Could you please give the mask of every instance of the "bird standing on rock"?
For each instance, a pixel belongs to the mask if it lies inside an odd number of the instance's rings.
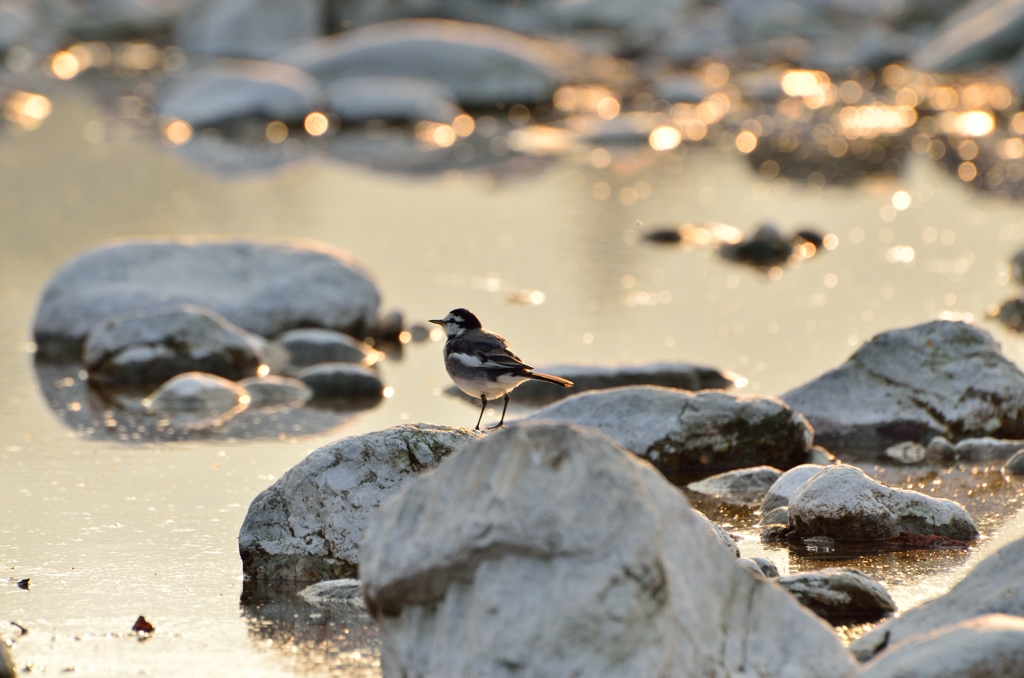
[[[471,397],[481,398],[482,406],[476,427],[478,431],[488,401],[503,395],[504,405],[500,422],[491,428],[502,428],[509,400],[509,392],[523,382],[531,379],[569,387],[573,386],[573,382],[556,376],[535,372],[508,348],[508,343],[503,337],[483,329],[480,320],[471,312],[462,308],[451,311],[445,318],[428,321],[444,327],[447,337],[443,352],[447,372],[457,387]]]

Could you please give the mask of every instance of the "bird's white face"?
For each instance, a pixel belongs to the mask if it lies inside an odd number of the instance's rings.
[[[441,320],[433,320],[429,322],[441,325],[444,329],[448,338],[456,337],[467,331],[465,325],[467,320],[454,312],[450,312]]]

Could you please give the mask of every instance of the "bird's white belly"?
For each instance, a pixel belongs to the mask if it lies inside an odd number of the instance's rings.
[[[453,381],[458,388],[471,397],[478,398],[482,395],[489,400],[500,398],[529,378],[511,375],[502,375],[495,381],[485,378],[468,378],[461,376],[450,375]]]

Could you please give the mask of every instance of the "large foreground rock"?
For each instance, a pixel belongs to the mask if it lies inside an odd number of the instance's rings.
[[[942,627],[992,613],[1024,616],[1024,549],[1024,538],[1011,543],[989,556],[968,573],[966,577],[941,597],[905,612],[899,617],[877,627],[850,645],[851,649],[861,661],[865,661],[887,647],[892,647],[911,637],[936,631]]]
[[[980,535],[969,514],[961,505],[950,500],[935,498],[915,491],[890,488],[870,478],[859,468],[846,465],[825,467],[793,492],[789,502],[789,524],[794,538],[826,537],[837,540],[875,540],[892,539],[903,533],[941,536],[960,541],[972,541]]]
[[[1019,678],[1024,675],[1024,618],[999,614],[991,614],[948,626],[931,633],[914,636],[886,651],[864,667],[861,678]]]
[[[695,391],[713,389],[728,389],[734,385],[734,380],[719,370],[707,366],[675,362],[658,362],[649,364],[616,366],[570,365],[542,366],[536,369],[541,372],[560,376],[574,382],[574,387],[566,388],[538,381],[528,381],[516,388],[513,398],[520,403],[549,403],[581,392],[627,386],[647,385]]]
[[[529,418],[568,422],[601,430],[622,446],[649,461],[665,473],[697,470],[716,471],[767,465],[782,469],[788,469],[805,461],[811,446],[813,432],[804,418],[777,399],[755,396],[737,396],[718,391],[693,392],[655,387],[626,387],[579,394],[542,410]]]
[[[245,331],[208,309],[187,304],[128,312],[109,318],[91,328],[84,345],[82,359],[91,380],[106,384],[129,385],[158,385],[178,374],[191,371],[204,372],[235,380],[253,376],[262,360],[262,347]]]
[[[325,83],[351,77],[404,77],[438,81],[451,90],[463,106],[489,106],[501,103],[542,104],[550,101],[556,87],[566,78],[564,58],[556,49],[546,43],[494,27],[435,19],[410,19],[364,27],[313,41],[277,56],[275,60],[308,71]]]
[[[380,508],[366,531],[360,568],[368,608],[380,624],[384,677],[511,676],[721,676],[851,677],[857,674],[850,657],[830,631],[778,588],[743,569],[688,504],[683,496],[649,465],[639,461],[597,431],[540,421],[514,425],[462,450],[434,472],[420,477]]]
[[[347,252],[315,241],[283,241],[207,238],[154,238],[116,241],[85,252],[61,268],[47,286],[35,319],[34,333],[41,357],[76,356],[87,333],[97,323],[116,314],[171,304],[186,303],[208,307],[236,325],[266,337],[302,326],[326,327],[357,336],[367,335],[381,302],[375,283]]]
[[[828,568],[779,578],[777,583],[791,593],[804,605],[834,626],[873,622],[893,614],[897,609],[895,603],[884,587],[860,571],[852,568]]]
[[[909,440],[925,443],[937,434],[956,441],[960,438],[990,436],[1014,439],[1024,438],[1024,373],[1002,355],[998,345],[987,332],[967,324],[940,320],[905,329],[883,332],[861,347],[844,365],[782,396],[783,400],[807,417],[814,428],[816,441],[840,456],[854,454],[876,457],[893,444]]]
[[[424,424],[407,424],[380,431],[343,439],[314,451],[253,500],[239,533],[239,549],[246,578],[270,584],[315,581],[355,576],[359,559],[359,545],[367,522],[382,500],[424,469],[433,467],[454,450],[482,434],[464,429]]]

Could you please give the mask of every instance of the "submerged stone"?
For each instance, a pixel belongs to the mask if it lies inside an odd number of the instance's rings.
[[[805,606],[834,626],[874,622],[896,613],[897,606],[885,588],[859,570],[851,568],[826,568],[819,570],[777,578],[777,583],[791,593]]]
[[[215,375],[196,372],[189,372],[176,376],[161,386],[142,401],[143,405],[152,412],[174,418],[195,418],[197,422],[209,420],[214,426],[236,415],[246,408],[249,402],[249,397],[246,391],[235,383]]]
[[[273,408],[288,409],[302,406],[312,398],[313,394],[312,389],[300,380],[276,375],[261,377],[252,377],[239,381],[238,385],[245,388],[250,397],[249,407],[255,409]]]

